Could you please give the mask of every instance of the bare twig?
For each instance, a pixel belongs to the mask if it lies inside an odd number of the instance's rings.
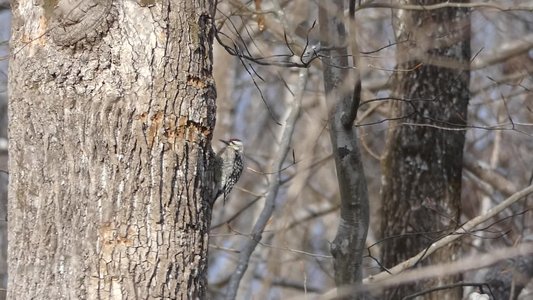
[[[419,280],[444,276],[487,267],[506,259],[533,254],[533,243],[526,243],[513,247],[509,247],[493,250],[489,253],[481,255],[478,254],[453,262],[434,265],[418,269],[407,271],[400,276],[390,277],[386,280],[378,282],[369,286],[368,289],[378,288],[382,288],[385,286],[394,286],[399,284],[411,282]]]
[[[369,283],[378,282],[400,273],[413,266],[422,259],[430,255],[437,250],[450,243],[458,239],[464,235],[464,233],[468,233],[477,226],[482,223],[493,217],[514,203],[522,199],[526,196],[533,192],[533,185],[530,186],[514,194],[501,203],[488,210],[486,214],[480,215],[472,219],[451,234],[435,242],[426,249],[425,249],[409,259],[387,270],[391,273],[383,272],[369,277],[364,280],[365,283]]]
[[[329,299],[338,299],[339,296],[351,294],[363,291],[382,290],[383,288],[431,278],[447,276],[463,272],[484,268],[495,264],[501,261],[512,258],[529,255],[533,254],[533,243],[525,243],[514,247],[509,247],[500,249],[492,250],[491,253],[481,255],[477,254],[457,261],[429,266],[403,272],[400,276],[390,276],[385,280],[377,282],[367,283],[363,285],[347,286],[339,290],[332,289],[323,294],[320,299],[328,300]],[[301,297],[296,297],[292,300],[301,299]]]
[[[467,282],[459,282],[451,284],[443,285],[424,290],[410,295],[402,298],[402,300],[405,300],[414,299],[419,296],[420,296],[434,292],[441,290],[451,289],[456,287],[475,286],[476,286],[480,288],[486,287],[490,292],[490,287],[487,283]],[[493,299],[495,299],[494,296]]]
[[[262,198],[262,196],[258,196],[253,200],[249,202],[241,208],[229,218],[215,225],[210,226],[210,230],[212,230],[220,227],[231,222],[241,215],[241,214],[255,204],[258,200]]]
[[[504,176],[500,175],[493,170],[488,167],[489,166],[485,167],[478,161],[473,157],[465,153],[464,160],[464,165],[466,169],[479,178],[488,183],[502,193],[503,195],[508,197],[517,191],[517,188],[514,183],[506,179]]]
[[[279,229],[278,228],[279,231],[284,230],[282,231],[287,231],[306,222],[313,220],[313,219],[321,217],[330,213],[334,212],[339,209],[339,205],[333,205],[329,207],[318,211],[312,211],[307,215],[291,222],[290,224],[286,225]]]
[[[286,278],[273,278],[272,281],[272,285],[304,291],[312,293],[319,293],[323,290],[320,287],[311,285],[306,285],[304,282],[300,281],[293,280]],[[256,273],[254,277],[261,280],[265,280],[264,276],[257,274]]]
[[[440,9],[445,8],[481,8],[494,9],[502,11],[533,11],[533,6],[526,6],[528,5],[521,6],[517,5],[505,7],[494,3],[465,3],[451,2],[439,3],[431,5],[411,5],[401,4],[393,2],[389,3],[378,3],[371,1],[373,2],[368,2],[359,6],[358,11],[363,9],[374,8],[387,8],[394,9],[415,10],[424,11]]]

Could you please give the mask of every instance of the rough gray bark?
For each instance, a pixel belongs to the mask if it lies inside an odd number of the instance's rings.
[[[117,15],[116,7],[117,3],[111,0],[86,0],[82,1],[76,0],[61,0],[56,5],[48,7],[48,11],[53,8],[53,21],[50,35],[55,43],[62,46],[68,46],[73,45],[81,41],[89,42],[93,42],[103,35],[107,33],[110,25],[114,22]],[[48,4],[52,4],[52,0]]]
[[[8,270],[7,265],[7,247],[8,237],[7,211],[8,183],[8,174],[4,172],[7,168],[7,155],[5,151],[1,151],[0,156],[0,178],[0,300],[6,299],[7,293]]]
[[[8,122],[7,113],[7,86],[6,82],[0,82],[0,300],[6,299],[6,294],[8,274],[7,261],[7,237],[8,239],[7,212],[8,182],[9,177],[7,172],[8,168],[7,135],[7,126]],[[0,70],[1,74],[5,70]]]
[[[210,142],[215,119],[215,89],[211,72],[214,4],[212,0],[152,1],[152,5],[141,6],[137,1],[114,1],[114,19],[107,19],[107,29],[92,31],[95,27],[66,43],[58,42],[55,1],[43,1],[43,6],[35,6],[33,0],[23,0],[13,5],[12,55],[10,65],[10,104],[9,271],[9,299],[203,299],[206,291],[206,267],[210,213],[208,199],[212,192],[212,184],[205,179],[213,163]],[[72,1],[59,1],[59,7],[69,6]],[[81,22],[86,16],[77,15],[73,22]],[[101,0],[91,4],[102,5]]]
[[[433,65],[432,59],[446,58],[468,67],[470,56],[470,22],[468,9],[447,8],[429,11],[414,11],[400,10],[396,12],[395,28],[398,42],[398,70],[396,74],[394,97],[399,100],[392,101],[391,118],[398,120],[390,123],[385,157],[382,162],[383,174],[382,201],[383,205],[382,228],[383,238],[391,238],[384,241],[382,251],[384,267],[391,267],[416,254],[437,239],[451,232],[459,225],[463,147],[465,139],[465,131],[459,129],[466,125],[470,71]],[[456,276],[401,287],[387,291],[387,299],[398,299],[421,290],[458,281],[460,277]],[[456,243],[440,250],[420,264],[442,263],[452,260],[460,244]],[[460,299],[462,295],[461,288],[428,294],[424,299]],[[400,3],[424,5],[442,2],[433,0],[420,1],[408,0]]]
[[[340,219],[337,234],[331,245],[331,251],[334,258],[335,280],[340,294],[343,299],[360,299],[353,291],[345,294],[343,290],[362,281],[362,259],[364,252],[369,219],[368,195],[366,181],[358,145],[356,131],[353,123],[355,116],[354,97],[359,100],[360,94],[353,95],[354,85],[360,85],[350,73],[350,65],[348,61],[347,38],[343,17],[344,4],[342,0],[320,1],[319,16],[319,23],[321,40],[324,83],[329,112],[329,130],[339,186],[341,202]],[[355,34],[351,33],[351,38],[355,38]]]

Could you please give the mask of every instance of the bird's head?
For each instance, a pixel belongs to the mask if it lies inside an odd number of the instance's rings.
[[[220,140],[227,145],[227,146],[232,148],[233,149],[238,152],[243,152],[243,145],[242,141],[238,139],[233,138],[227,141],[224,140]]]

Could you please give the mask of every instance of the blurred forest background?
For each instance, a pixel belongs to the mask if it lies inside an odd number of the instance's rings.
[[[318,14],[318,1],[245,1],[232,0],[219,2],[218,9],[219,42],[230,48],[233,55],[216,43],[215,67],[218,96],[218,108],[215,138],[237,137],[245,141],[247,169],[225,208],[219,202],[214,211],[210,256],[209,279],[213,295],[220,295],[233,271],[241,244],[250,238],[249,232],[263,207],[264,196],[268,191],[270,173],[279,171],[273,164],[280,147],[280,127],[277,122],[284,119],[286,112],[299,94],[301,68],[285,66],[307,63],[315,54],[320,57]],[[471,1],[471,64],[468,113],[462,182],[460,224],[482,213],[531,183],[533,172],[533,13],[530,1]],[[262,241],[253,255],[239,294],[244,299],[286,299],[291,296],[325,292],[335,286],[331,260],[330,244],[337,230],[340,201],[328,130],[328,115],[320,59],[314,59],[309,65],[303,99],[291,146],[291,153],[281,169],[282,186],[276,198],[276,209],[267,227]],[[381,159],[385,150],[391,103],[397,70],[397,48],[393,24],[397,10],[390,9],[407,1],[358,1],[355,16],[360,55],[358,59],[362,85],[362,102],[379,99],[360,106],[356,122],[367,181],[370,206],[370,224],[367,243],[369,250],[365,258],[365,277],[383,271],[373,257],[379,260],[381,247],[386,242],[380,227],[382,220],[382,176]],[[532,200],[524,201],[485,223],[480,231],[462,238],[456,259],[517,245],[532,234]],[[464,273],[463,282],[484,282],[486,269]],[[436,27],[419,26],[420,37],[427,31],[436,31]],[[530,289],[522,299],[533,297]]]
[[[239,0],[223,0],[218,3],[216,23],[218,30],[214,56],[217,91],[217,123],[213,145],[215,150],[223,146],[217,139],[239,138],[245,143],[246,167],[242,177],[225,206],[218,202],[213,211],[208,276],[211,299],[222,298],[235,268],[242,244],[251,239],[250,231],[264,208],[265,196],[272,192],[272,174],[280,174],[281,184],[275,196],[275,208],[261,240],[250,259],[248,268],[239,288],[239,299],[289,299],[325,293],[335,287],[334,275],[330,245],[336,233],[339,220],[340,195],[328,127],[329,110],[325,98],[321,59],[325,53],[319,44],[318,1],[300,0],[247,1]],[[469,100],[466,126],[460,128],[440,126],[441,131],[460,131],[466,133],[462,162],[462,178],[460,196],[460,217],[455,224],[462,224],[483,213],[530,184],[533,176],[533,5],[530,0],[503,0],[499,1],[471,1],[469,8],[470,28]],[[370,221],[364,260],[364,277],[379,273],[394,265],[381,266],[383,246],[393,237],[383,233],[383,157],[387,144],[387,136],[399,81],[398,72],[414,72],[425,63],[406,69],[399,68],[399,44],[395,31],[400,6],[418,1],[355,1],[355,32],[348,32],[349,37],[356,36],[360,54],[356,58],[362,86],[361,101],[356,122],[370,205]],[[505,247],[513,247],[533,240],[532,197],[512,206],[461,238],[459,246],[448,256],[455,261],[478,255],[489,255]],[[468,271],[456,270],[462,277],[461,282],[472,282],[480,285],[465,287],[465,296],[492,280],[491,271],[501,278],[508,275],[513,286],[522,288],[520,299],[533,299],[533,287],[531,283],[533,259],[521,257],[487,268],[474,268]],[[0,170],[7,171],[7,99],[6,95],[9,22],[9,1],[0,1]],[[6,194],[7,176],[2,172],[0,176],[0,227],[1,233],[0,270],[2,289],[6,283]],[[277,162],[282,150],[282,124],[300,96],[301,100],[288,156],[280,166]],[[410,39],[431,36],[440,26],[423,21],[426,26],[414,26],[417,30]],[[440,62],[440,67],[464,72],[465,67]],[[434,12],[418,5],[409,9],[430,15]],[[439,43],[436,38],[416,45],[421,48]],[[414,126],[399,118],[394,126]],[[428,246],[435,241],[435,237],[425,237]],[[431,201],[419,205],[434,206]],[[437,118],[441,112],[432,111]]]

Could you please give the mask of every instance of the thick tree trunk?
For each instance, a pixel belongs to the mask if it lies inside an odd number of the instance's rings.
[[[42,1],[43,6],[35,6],[33,0],[22,0],[13,6],[12,56],[10,66],[10,112],[9,275],[8,295],[12,299],[203,299],[206,287],[206,267],[210,213],[208,202],[212,187],[206,177],[212,165],[210,142],[215,116],[215,89],[211,74],[214,0],[150,1]]]
[[[469,67],[470,49],[469,40],[470,26],[468,10],[448,8],[428,11],[414,11],[398,10],[395,27],[398,41],[398,71],[396,75],[395,99],[392,103],[392,118],[400,118],[390,124],[385,158],[382,163],[384,183],[382,193],[383,205],[382,228],[383,238],[389,238],[383,244],[383,265],[390,267],[414,255],[458,226],[460,214],[462,156],[465,134],[462,129],[466,123],[469,94]],[[387,299],[399,299],[414,292],[457,281],[460,277],[450,277],[431,282],[420,283],[389,290],[387,294]],[[457,243],[432,255],[420,264],[435,264],[453,260],[459,247]],[[461,299],[461,289],[455,289],[427,294],[426,299]],[[403,4],[433,4],[440,1],[402,1]],[[462,65],[464,69],[448,68],[446,62]]]

